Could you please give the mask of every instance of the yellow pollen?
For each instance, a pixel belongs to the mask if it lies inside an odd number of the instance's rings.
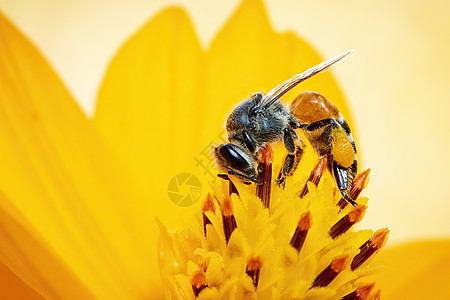
[[[333,149],[332,149],[331,153],[333,156],[334,160],[342,166],[346,168],[350,167],[353,162],[355,158],[355,153],[351,143],[347,136],[346,136],[345,132],[340,129],[334,129],[332,135],[334,139]]]

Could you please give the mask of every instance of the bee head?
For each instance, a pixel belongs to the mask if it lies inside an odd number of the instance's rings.
[[[226,129],[228,133],[238,131],[245,128],[251,130],[255,128],[254,120],[257,114],[257,108],[263,97],[262,93],[255,93],[249,98],[245,100],[240,103],[234,108],[230,114],[227,119],[226,125]]]

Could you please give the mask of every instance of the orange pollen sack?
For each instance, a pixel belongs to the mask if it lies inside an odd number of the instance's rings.
[[[380,289],[376,291],[372,296],[368,297],[367,296],[367,300],[380,300],[381,295],[381,291]]]
[[[311,214],[309,211],[303,214],[302,215],[298,223],[298,228],[301,230],[305,231],[311,228]]]
[[[350,211],[348,215],[351,222],[355,223],[359,222],[363,219],[367,206],[365,205],[358,205]]]
[[[215,212],[215,209],[212,196],[210,193],[208,193],[206,198],[202,205],[202,209],[201,207],[202,212],[208,211]]]
[[[223,215],[223,216],[227,216],[227,217],[232,215],[233,213],[232,203],[230,198],[229,197],[225,197],[225,198],[221,204],[220,207],[221,211]]]
[[[253,271],[260,270],[263,264],[261,259],[258,255],[257,257],[252,257],[248,260],[247,267],[247,271]]]
[[[372,284],[364,284],[358,287],[356,291],[357,291],[357,293],[358,297],[362,299],[366,299],[369,295],[375,285],[375,283],[370,283]]]
[[[198,288],[205,284],[206,284],[206,277],[204,272],[200,270],[198,270],[192,275],[191,282],[192,285]]]
[[[273,155],[274,157],[272,146],[271,148],[270,144],[265,144],[267,145],[263,148],[261,150],[259,153],[260,159],[262,163],[271,164],[273,161]]]
[[[389,235],[389,230],[386,228],[382,228],[384,229],[380,229],[375,232],[372,238],[372,242],[375,248],[380,249],[386,244],[387,239]]]
[[[331,269],[335,271],[336,272],[340,272],[344,270],[347,264],[348,259],[348,255],[342,255],[334,258],[331,263]]]
[[[369,181],[369,175],[371,170],[370,168],[366,170],[365,170],[360,173],[355,177],[353,185],[355,189],[361,189],[359,190],[365,189]]]

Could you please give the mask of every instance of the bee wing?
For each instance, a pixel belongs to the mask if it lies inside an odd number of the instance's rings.
[[[354,50],[349,50],[331,59],[325,61],[301,73],[294,76],[288,80],[280,84],[267,93],[260,102],[258,110],[261,111],[266,109],[274,103],[283,95],[301,82],[321,72],[329,69],[333,65],[338,62],[342,62],[342,60],[347,57]]]

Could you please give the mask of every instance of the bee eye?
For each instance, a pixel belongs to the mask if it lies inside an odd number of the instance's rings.
[[[250,166],[246,159],[238,152],[245,151],[240,149],[238,146],[231,144],[224,144],[220,146],[218,150],[221,157],[228,163],[231,168],[239,170],[246,170],[250,168]]]
[[[256,108],[254,107],[250,109],[248,113],[248,117],[250,118],[254,118],[256,115]]]

